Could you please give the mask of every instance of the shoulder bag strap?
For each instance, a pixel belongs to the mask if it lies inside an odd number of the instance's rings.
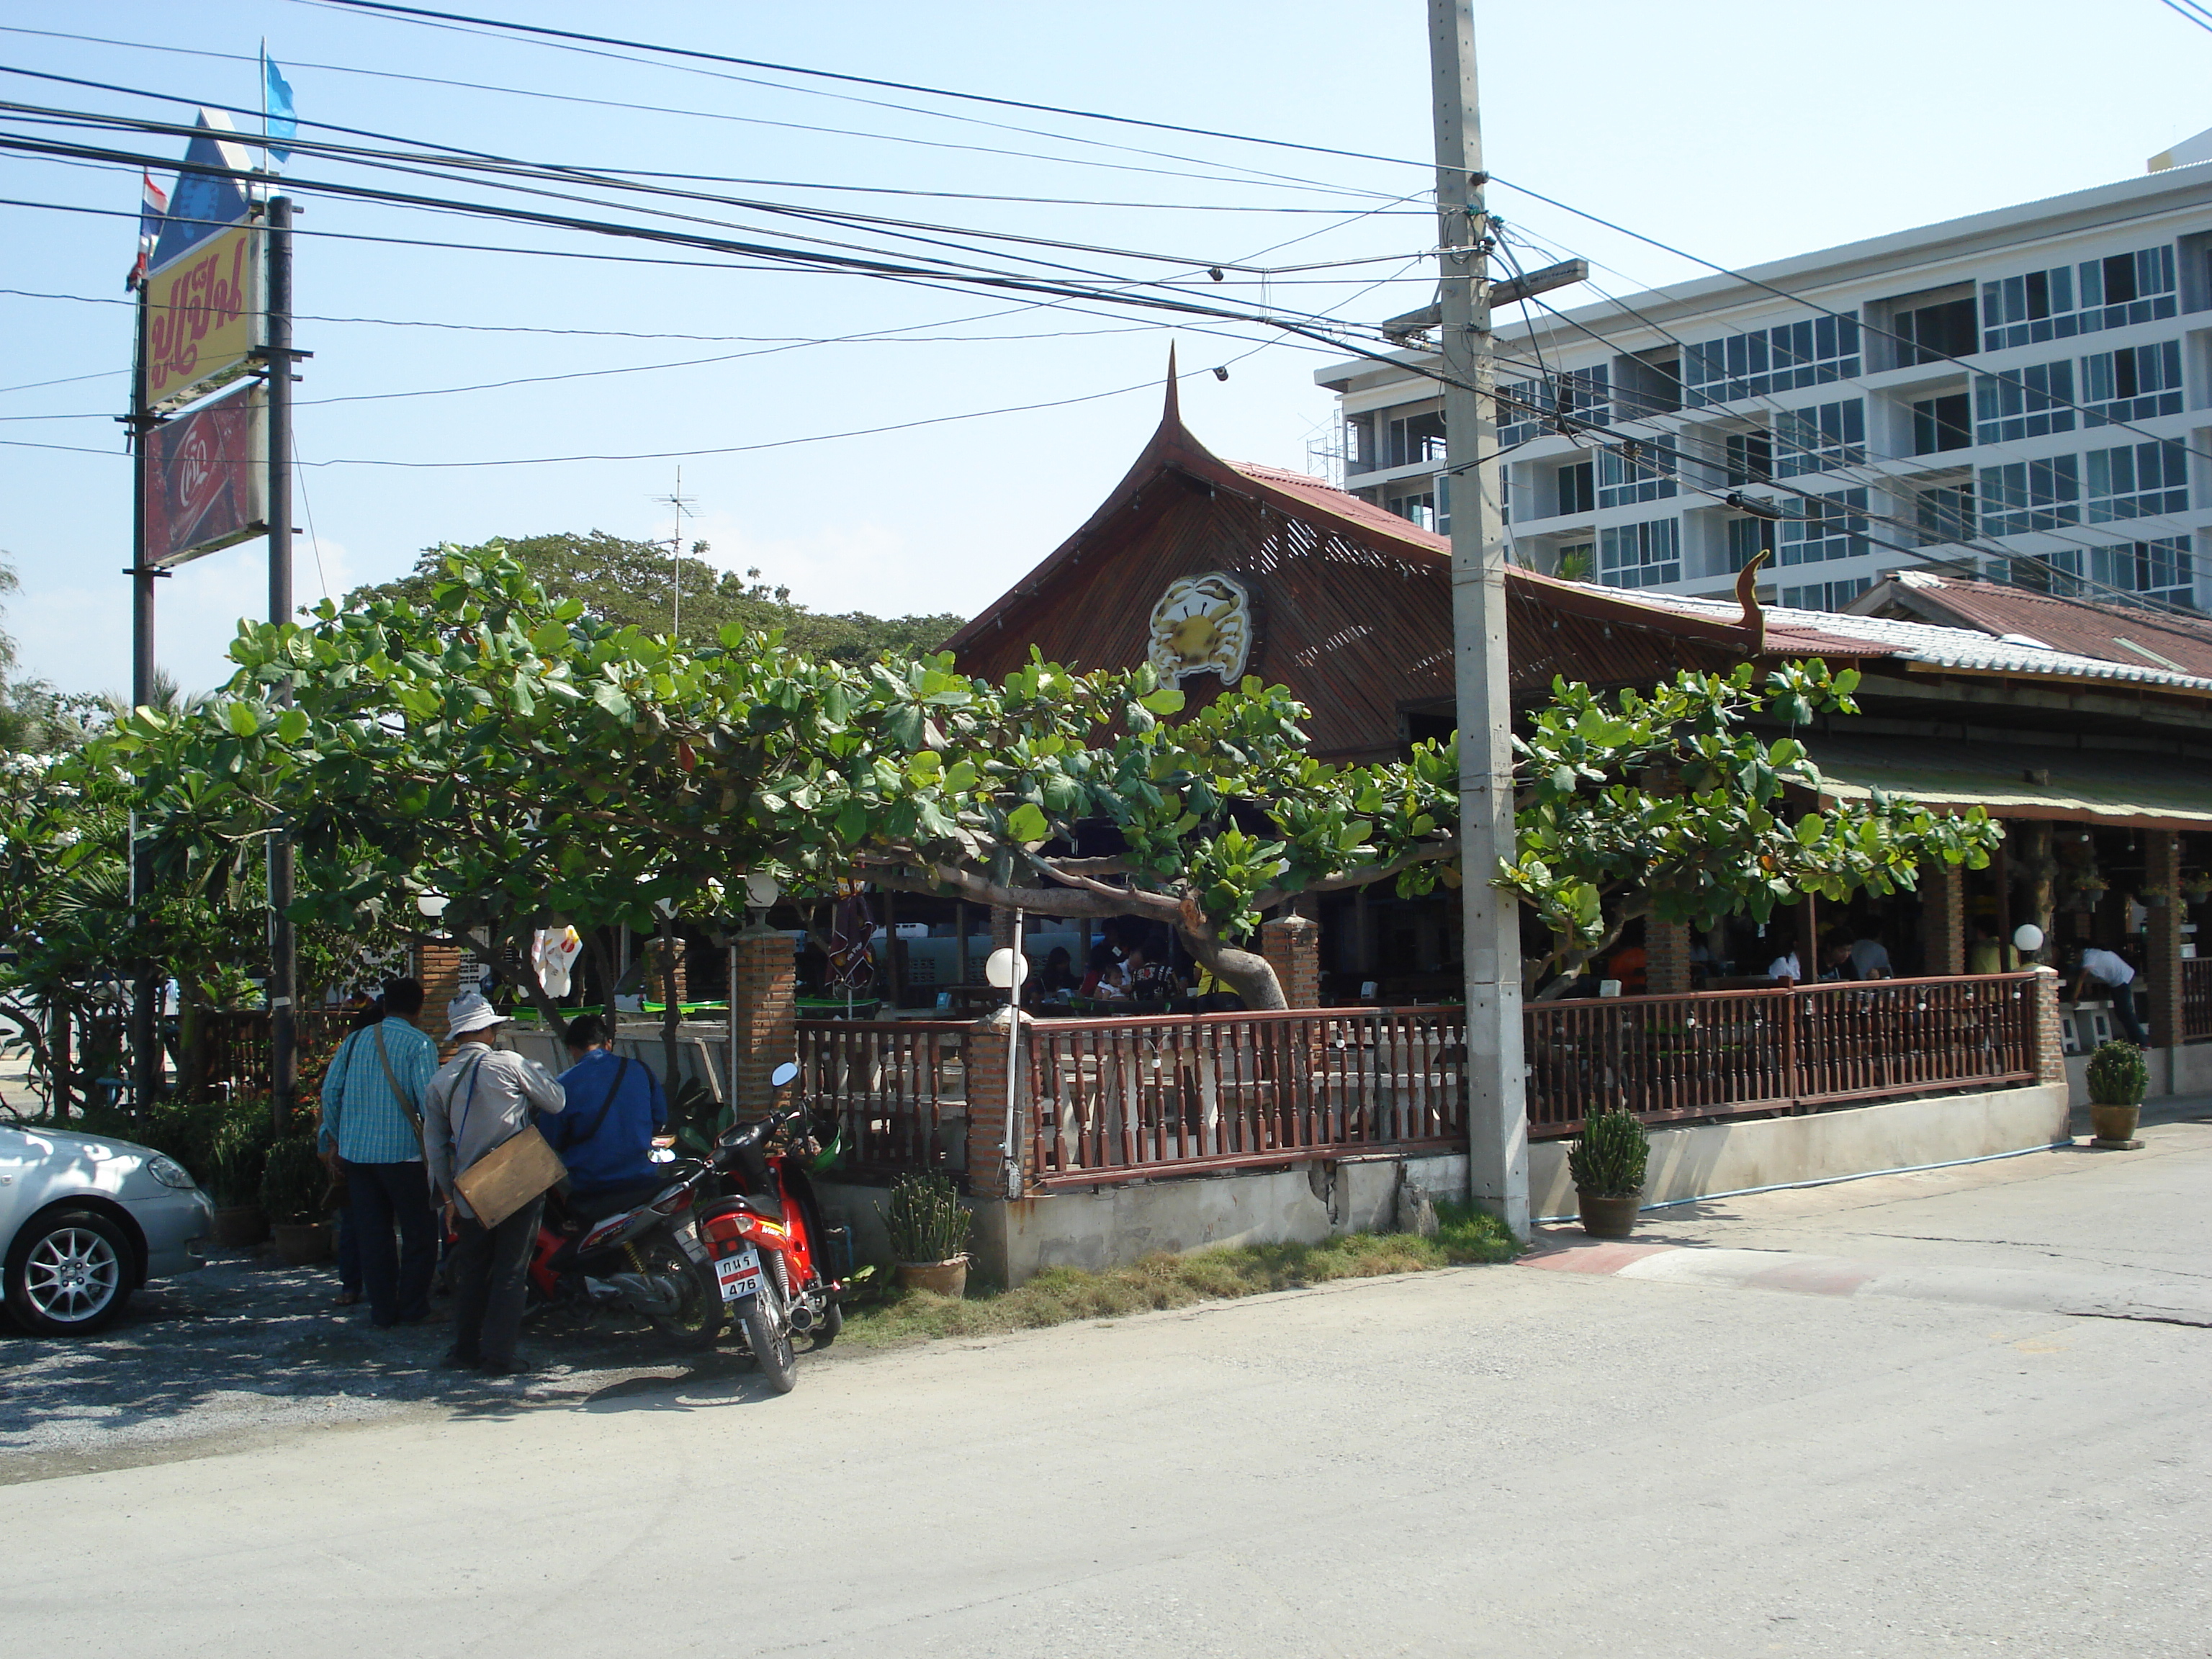
[[[400,1084],[390,1059],[383,1035],[382,1024],[379,1023],[372,1028],[378,1059],[389,1089],[412,1126],[419,1141],[423,1138],[424,1129],[422,1115]]]
[[[565,1112],[554,1121],[560,1126],[559,1139],[554,1143],[556,1151],[566,1152],[580,1142],[589,1141],[602,1127],[618,1094],[632,1060],[628,1057],[620,1057],[616,1073],[605,1097],[589,1127],[571,1131],[569,1115]]]
[[[452,1132],[453,1153],[457,1165],[467,1115],[473,1102],[479,1073],[489,1049],[483,1049],[470,1069],[468,1091],[464,1100],[459,1119],[453,1123]]]

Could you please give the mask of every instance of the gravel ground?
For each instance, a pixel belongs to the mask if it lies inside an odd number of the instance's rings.
[[[538,1370],[513,1379],[444,1371],[435,1363],[450,1343],[449,1297],[434,1299],[432,1320],[420,1326],[380,1330],[369,1323],[366,1304],[341,1309],[333,1267],[289,1268],[269,1254],[213,1252],[199,1270],[141,1289],[113,1324],[89,1340],[34,1339],[0,1318],[0,1484],[160,1461],[219,1449],[210,1442],[246,1446],[283,1430],[386,1421],[409,1413],[504,1416],[750,1375],[751,1362],[726,1351],[688,1351],[642,1326],[600,1321],[526,1324],[520,1353]]]

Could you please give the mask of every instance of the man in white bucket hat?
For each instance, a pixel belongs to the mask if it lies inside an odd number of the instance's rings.
[[[541,1194],[489,1230],[479,1224],[456,1188],[455,1177],[531,1123],[532,1109],[558,1114],[566,1105],[564,1089],[541,1063],[493,1045],[505,1019],[480,993],[471,991],[449,1004],[447,1036],[458,1044],[455,1054],[431,1081],[424,1099],[425,1146],[430,1181],[459,1238],[453,1255],[454,1343],[443,1361],[449,1367],[507,1375],[516,1372],[515,1347],[525,1298],[526,1270],[544,1202]]]

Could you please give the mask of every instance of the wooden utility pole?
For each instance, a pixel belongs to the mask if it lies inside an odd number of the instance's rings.
[[[1459,748],[1470,1197],[1525,1239],[1530,1223],[1517,903],[1491,884],[1501,859],[1510,860],[1515,847],[1504,529],[1496,447],[1486,212],[1471,0],[1429,0],[1440,252],[1439,330],[1448,448],[1438,507],[1449,495],[1455,680]]]

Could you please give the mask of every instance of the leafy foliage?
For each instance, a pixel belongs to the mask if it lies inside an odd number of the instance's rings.
[[[1640,1194],[1645,1177],[1648,1157],[1648,1134],[1643,1123],[1628,1111],[1607,1110],[1589,1116],[1569,1152],[1569,1173],[1577,1189],[1597,1197],[1620,1198]]]
[[[752,568],[740,577],[697,557],[710,550],[700,541],[679,562],[665,544],[628,540],[596,531],[514,538],[457,550],[463,557],[483,562],[502,554],[516,562],[556,603],[574,598],[601,620],[651,633],[671,633],[675,618],[678,568],[681,574],[681,641],[690,646],[712,646],[730,625],[757,633],[780,629],[792,647],[817,656],[855,664],[873,660],[887,652],[908,656],[935,649],[966,620],[950,613],[882,618],[864,612],[821,613],[790,601],[788,587],[769,587]],[[380,599],[402,599],[426,605],[457,549],[443,546],[424,550],[413,571],[392,582],[357,590],[345,600],[349,610]]]

